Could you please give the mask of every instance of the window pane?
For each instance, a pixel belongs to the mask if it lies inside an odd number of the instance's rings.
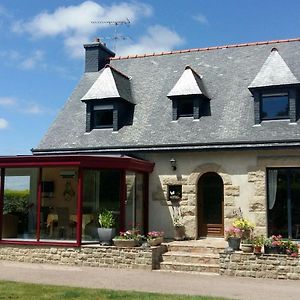
[[[126,172],[126,179],[127,195],[125,204],[125,229],[128,230],[134,228],[138,228],[142,233],[144,230],[144,190],[145,186],[144,181],[144,175],[141,173]]]
[[[261,109],[262,107],[261,118],[264,119],[276,119],[289,118],[289,102],[288,95],[281,95],[279,96],[263,96],[262,98]]]
[[[112,127],[113,125],[113,110],[95,110],[94,113],[94,126],[95,128],[104,127]]]
[[[43,168],[42,173],[42,191],[41,200],[40,223],[40,239],[44,241],[52,240],[63,241],[68,241],[75,242],[76,238],[77,214],[77,180],[78,168],[56,168]]]
[[[37,204],[37,193],[38,173],[38,169],[26,169],[8,168],[5,170],[4,191],[3,218],[2,239],[36,239]]]
[[[179,117],[184,116],[193,116],[193,99],[186,99],[182,100],[179,100],[178,103],[178,115]]]

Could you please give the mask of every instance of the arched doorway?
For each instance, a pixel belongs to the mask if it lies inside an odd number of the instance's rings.
[[[224,207],[224,190],[223,181],[221,177],[216,173],[212,172],[208,172],[201,176],[198,182],[198,237],[213,236],[223,236],[224,230],[224,219],[223,215]]]

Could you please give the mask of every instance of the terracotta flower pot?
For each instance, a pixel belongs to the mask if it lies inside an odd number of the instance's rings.
[[[259,254],[263,251],[260,250],[262,250],[262,246],[254,246],[254,252],[255,254]]]

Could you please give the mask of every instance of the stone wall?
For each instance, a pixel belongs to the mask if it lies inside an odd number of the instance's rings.
[[[195,238],[198,236],[197,219],[197,186],[199,178],[204,174],[208,172],[214,172],[221,176],[224,186],[224,223],[225,227],[230,226],[232,222],[237,215],[239,210],[236,200],[240,194],[240,187],[232,184],[231,177],[219,165],[211,163],[203,164],[194,169],[189,176],[183,175],[179,177],[175,175],[159,175],[162,189],[162,193],[160,193],[160,185],[157,190],[152,196],[154,200],[160,200],[163,205],[171,206],[173,205],[168,198],[168,185],[182,185],[182,197],[179,205],[182,218],[186,231],[187,238]]]
[[[100,267],[119,268],[148,269],[146,270],[159,269],[160,263],[162,259],[162,254],[167,251],[166,247],[164,246],[153,247],[144,249],[140,247],[130,248],[121,248],[105,246],[91,245],[78,248],[64,247],[42,246],[16,245],[0,245],[0,260],[4,260],[35,263],[60,264],[69,265],[83,266]]]
[[[269,255],[263,254],[259,255],[243,253],[235,253],[229,254],[224,252],[220,254],[220,274],[224,275],[246,277],[262,278],[283,279],[287,279],[300,280],[300,262],[299,258],[296,258],[285,255],[267,254]]]

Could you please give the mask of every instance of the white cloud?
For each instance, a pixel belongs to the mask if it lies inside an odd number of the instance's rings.
[[[209,23],[205,15],[204,15],[200,13],[198,14],[193,17],[194,19],[195,20],[200,23],[206,25]]]
[[[33,69],[38,66],[43,59],[43,57],[44,55],[42,51],[38,50],[37,49],[34,53],[27,58],[23,60],[20,64],[20,68],[22,69],[29,70]]]
[[[135,54],[151,52],[169,51],[175,47],[184,44],[184,40],[175,32],[163,26],[155,25],[148,28],[146,36],[141,37],[137,43],[130,44],[126,43],[119,47],[117,55],[121,55]]]
[[[8,123],[5,119],[1,118],[0,119],[0,129],[6,129],[8,127]]]
[[[0,97],[0,106],[4,107],[7,109],[23,114],[33,114],[37,115],[38,114],[42,114],[47,112],[51,112],[51,110],[41,106],[39,104],[35,102],[17,99],[18,98],[12,97],[7,96],[5,97]]]
[[[26,114],[41,114],[45,112],[45,110],[37,104],[35,103],[28,103],[24,109],[22,111]]]
[[[34,17],[32,21],[21,21],[14,25],[13,30],[20,33],[27,32],[36,38],[53,37],[60,35],[64,36],[64,43],[70,55],[74,57],[81,57],[83,54],[83,49],[82,45],[84,42],[91,41],[91,37],[97,33],[101,29],[107,28],[110,24],[96,23],[99,21],[105,21],[126,20],[127,18],[133,23],[144,16],[150,16],[152,13],[152,8],[148,5],[141,3],[135,2],[115,4],[110,6],[103,6],[93,1],[86,1],[77,6],[58,7],[53,13],[44,12]]]
[[[12,97],[0,97],[0,106],[7,107],[14,106],[16,103],[16,99]]]

